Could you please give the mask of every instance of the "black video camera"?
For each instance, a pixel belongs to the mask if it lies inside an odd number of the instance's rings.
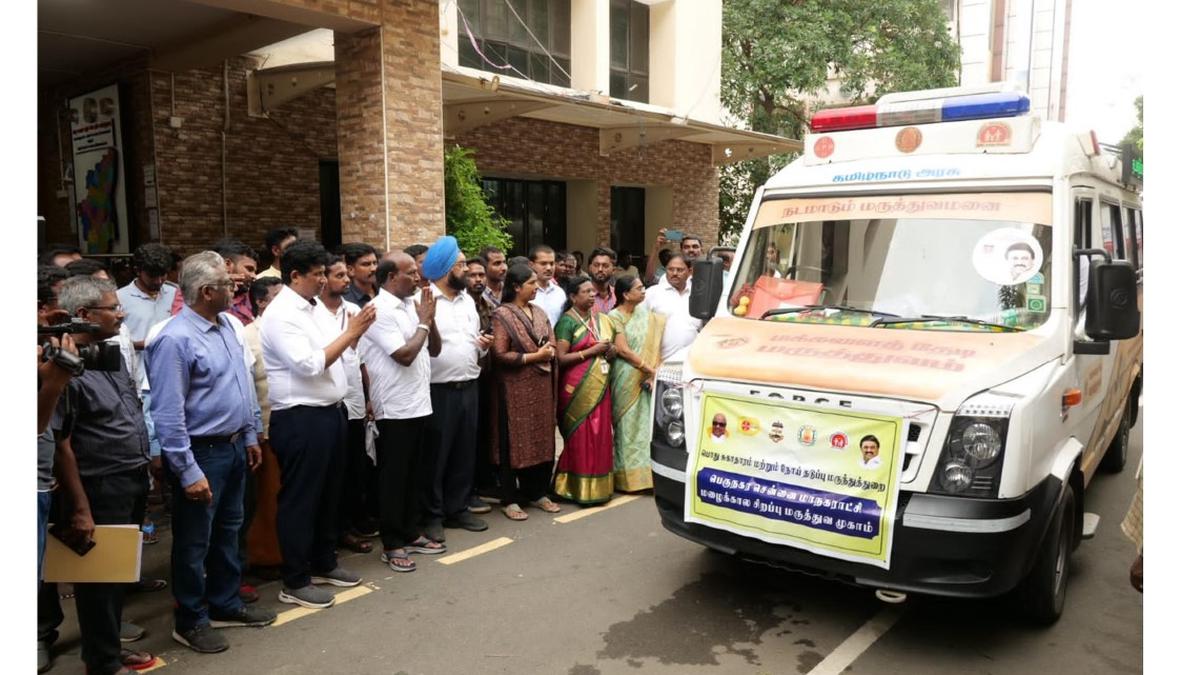
[[[66,334],[76,334],[80,333],[95,334],[101,328],[97,325],[78,318],[74,318],[64,323],[38,327],[38,335],[42,348],[42,357],[44,361],[53,361],[77,377],[87,369],[101,371],[116,372],[120,370],[122,357],[119,345],[107,342],[102,342],[77,346],[78,356],[72,354],[52,345],[47,338],[53,336],[60,337]]]

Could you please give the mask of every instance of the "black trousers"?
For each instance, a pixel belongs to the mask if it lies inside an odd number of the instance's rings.
[[[88,672],[107,673],[121,668],[119,634],[126,584],[120,583],[74,584],[75,599],[81,636],[81,657]],[[134,524],[140,527],[144,517],[149,484],[147,469],[143,467],[102,476],[82,477],[82,484],[89,503],[93,520],[96,525]],[[63,619],[56,583],[43,583],[39,591],[38,604],[38,638],[51,643],[57,638],[57,629]],[[60,520],[70,516],[68,512],[61,510],[54,515]]]
[[[476,380],[461,383],[431,384],[432,409],[421,467],[422,509],[426,522],[438,522],[466,511],[474,479],[477,430],[479,414],[478,385]]]
[[[498,484],[497,468],[492,461],[491,453],[492,447],[492,440],[495,433],[489,420],[489,412],[491,403],[492,391],[491,375],[486,373],[479,378],[478,394],[479,418],[477,426],[476,442],[477,450],[474,477],[474,493],[483,494],[495,495]]]
[[[336,567],[337,517],[345,459],[346,417],[341,404],[327,407],[298,406],[273,412],[271,418],[271,443],[280,464],[281,484],[278,496],[277,531],[282,558],[282,581],[287,588],[300,588],[311,584],[311,574],[327,572]]]
[[[385,550],[397,550],[420,537],[419,524],[419,463],[429,416],[414,419],[398,420],[376,419],[380,433],[376,447],[379,472],[380,491],[381,539]]]
[[[348,534],[357,526],[362,526],[373,513],[372,502],[378,503],[378,479],[375,467],[366,453],[365,438],[366,420],[361,418],[347,420],[346,459],[344,477],[339,507],[338,524],[339,536]]]

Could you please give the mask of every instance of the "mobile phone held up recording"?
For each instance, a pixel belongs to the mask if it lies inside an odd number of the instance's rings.
[[[682,241],[684,234],[681,230],[671,229],[667,229],[664,234],[665,238],[669,241]]]

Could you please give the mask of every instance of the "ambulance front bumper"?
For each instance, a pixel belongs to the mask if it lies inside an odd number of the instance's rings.
[[[974,499],[900,491],[889,570],[831,558],[802,549],[774,544],[683,520],[687,454],[682,450],[653,444],[654,498],[664,527],[679,536],[739,558],[842,581],[854,585],[916,593],[977,598],[998,596],[1011,590],[1027,575],[1062,493],[1062,482],[1051,475],[1023,496],[1013,499]]]

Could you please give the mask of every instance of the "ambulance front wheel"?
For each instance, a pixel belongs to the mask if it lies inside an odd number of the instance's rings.
[[[1015,598],[1019,611],[1030,622],[1039,625],[1051,625],[1060,618],[1065,603],[1069,574],[1069,557],[1073,547],[1071,525],[1075,520],[1076,499],[1073,487],[1068,483],[1056,514],[1040,546],[1031,571],[1016,591]]]

